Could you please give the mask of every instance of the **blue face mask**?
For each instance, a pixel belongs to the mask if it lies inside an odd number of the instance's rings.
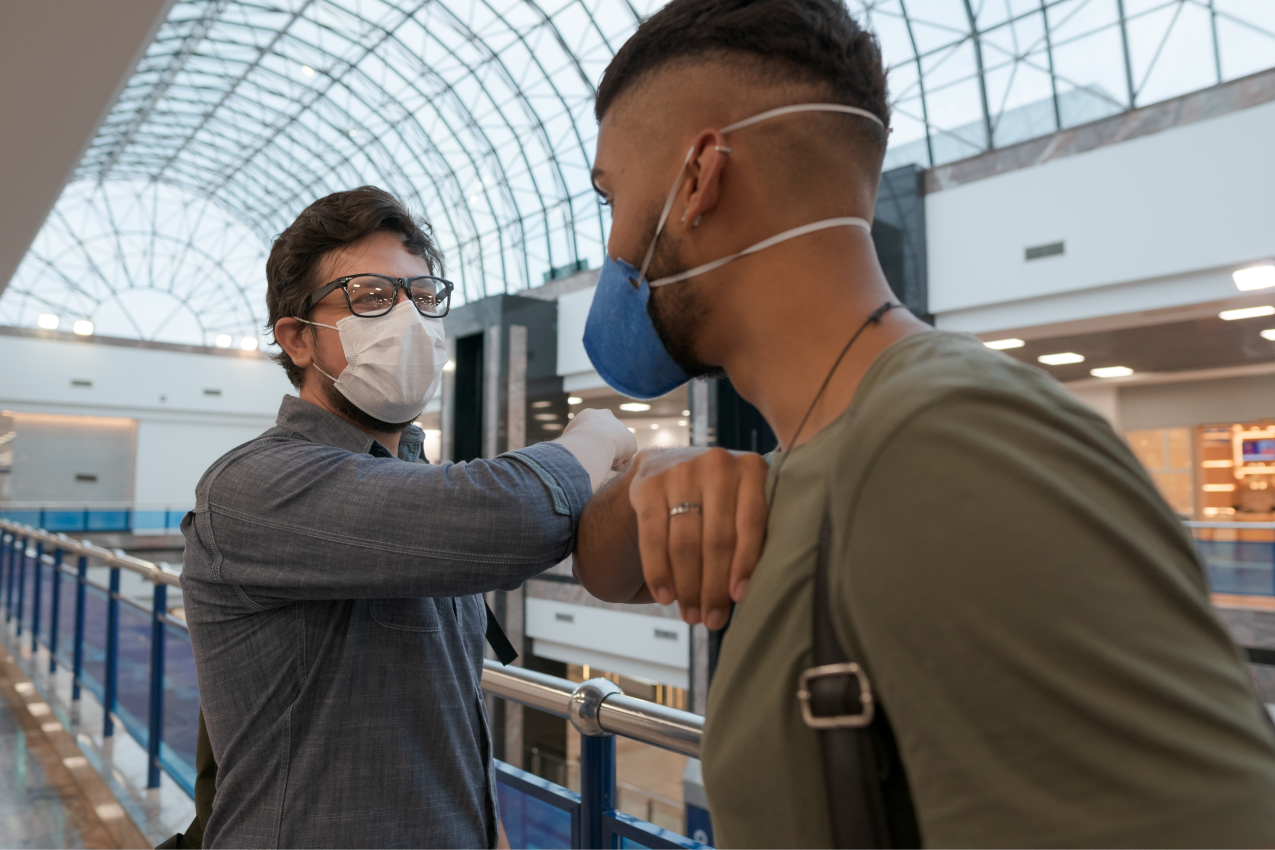
[[[640,399],[651,399],[665,394],[687,382],[690,377],[671,357],[659,337],[650,319],[647,307],[652,289],[686,280],[721,267],[734,260],[799,236],[832,227],[857,226],[871,231],[870,223],[858,217],[842,217],[818,221],[782,232],[737,253],[674,275],[648,282],[645,276],[657,243],[682,183],[682,177],[694,153],[694,147],[687,154],[667,198],[640,270],[624,260],[605,256],[584,333],[584,347],[596,371],[611,388],[624,395]],[[797,112],[842,112],[866,117],[885,127],[880,118],[868,111],[838,104],[800,104],[771,110],[733,124],[720,131],[725,135],[770,118]]]

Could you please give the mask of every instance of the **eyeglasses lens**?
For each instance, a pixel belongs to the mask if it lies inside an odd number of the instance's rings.
[[[415,278],[410,281],[410,296],[421,313],[427,316],[440,316],[446,313],[448,294],[445,284],[440,280],[433,278]]]
[[[366,276],[351,278],[346,288],[351,309],[357,315],[375,315],[385,313],[393,306],[395,295],[395,287],[391,281],[375,277]]]

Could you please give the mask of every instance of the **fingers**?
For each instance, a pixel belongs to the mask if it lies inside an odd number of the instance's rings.
[[[645,583],[657,602],[663,605],[671,604],[675,599],[673,580],[668,558],[668,505],[665,490],[665,481],[662,476],[654,476],[642,482],[635,495],[631,495],[638,522],[639,549]]]
[[[759,455],[741,456],[741,473],[737,488],[734,519],[736,532],[735,543],[730,570],[730,598],[737,603],[743,599],[753,572],[761,556],[764,543],[768,513],[765,498],[765,485],[768,473],[768,465]]]
[[[702,558],[700,604],[705,625],[714,630],[724,627],[728,619],[731,598],[729,593],[733,558],[737,543],[737,525],[736,520],[738,475],[734,468],[737,460],[725,451],[716,451],[700,456],[690,465],[699,482],[703,507],[701,548]],[[674,562],[675,574],[679,565]]]
[[[668,517],[668,556],[675,592],[684,621],[693,625],[702,621],[701,588],[701,575],[702,561],[701,534],[703,499],[693,478],[694,464],[678,464],[663,474],[667,482],[667,510],[677,504],[692,503],[700,505],[700,509]]]

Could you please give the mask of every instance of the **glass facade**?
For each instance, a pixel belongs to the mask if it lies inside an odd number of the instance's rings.
[[[268,4],[238,0],[179,0],[100,130],[14,278],[0,297],[0,324],[35,327],[41,314],[57,314],[64,329],[77,319],[92,319],[98,334],[226,347],[263,335],[265,257],[271,240],[309,201],[333,191],[371,183],[393,191],[431,222],[457,287],[454,303],[534,286],[570,270],[600,265],[608,223],[589,182],[596,133],[592,95],[607,61],[659,0],[281,0]],[[895,129],[886,166],[944,164],[1275,66],[1275,5],[1267,0],[850,0],[850,9],[879,35],[890,72]]]

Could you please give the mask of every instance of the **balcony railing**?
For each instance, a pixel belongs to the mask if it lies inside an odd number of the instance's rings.
[[[174,533],[190,507],[161,504],[137,504],[130,502],[102,502],[90,504],[66,503],[62,504],[2,502],[0,506],[0,520],[53,532],[75,532]]]
[[[1207,570],[1210,588],[1213,593],[1259,596],[1275,596],[1275,522],[1208,521],[1184,523],[1192,532],[1196,548]]]
[[[0,518],[0,599],[6,624],[14,622],[18,640],[29,639],[34,659],[40,646],[47,650],[50,674],[60,665],[71,673],[73,700],[87,688],[103,705],[103,736],[113,736],[117,722],[148,751],[148,787],[159,787],[162,771],[193,796],[199,698],[189,634],[183,619],[168,613],[168,587],[179,585],[177,570],[12,520]],[[481,685],[487,693],[569,719],[581,733],[580,793],[499,761],[495,762],[502,820],[513,847],[598,847],[701,848],[702,844],[617,809],[615,734],[690,756],[699,756],[703,717],[623,695],[608,679],[593,679],[581,684],[487,660]],[[135,573],[151,585],[150,602],[120,593],[122,571]]]

